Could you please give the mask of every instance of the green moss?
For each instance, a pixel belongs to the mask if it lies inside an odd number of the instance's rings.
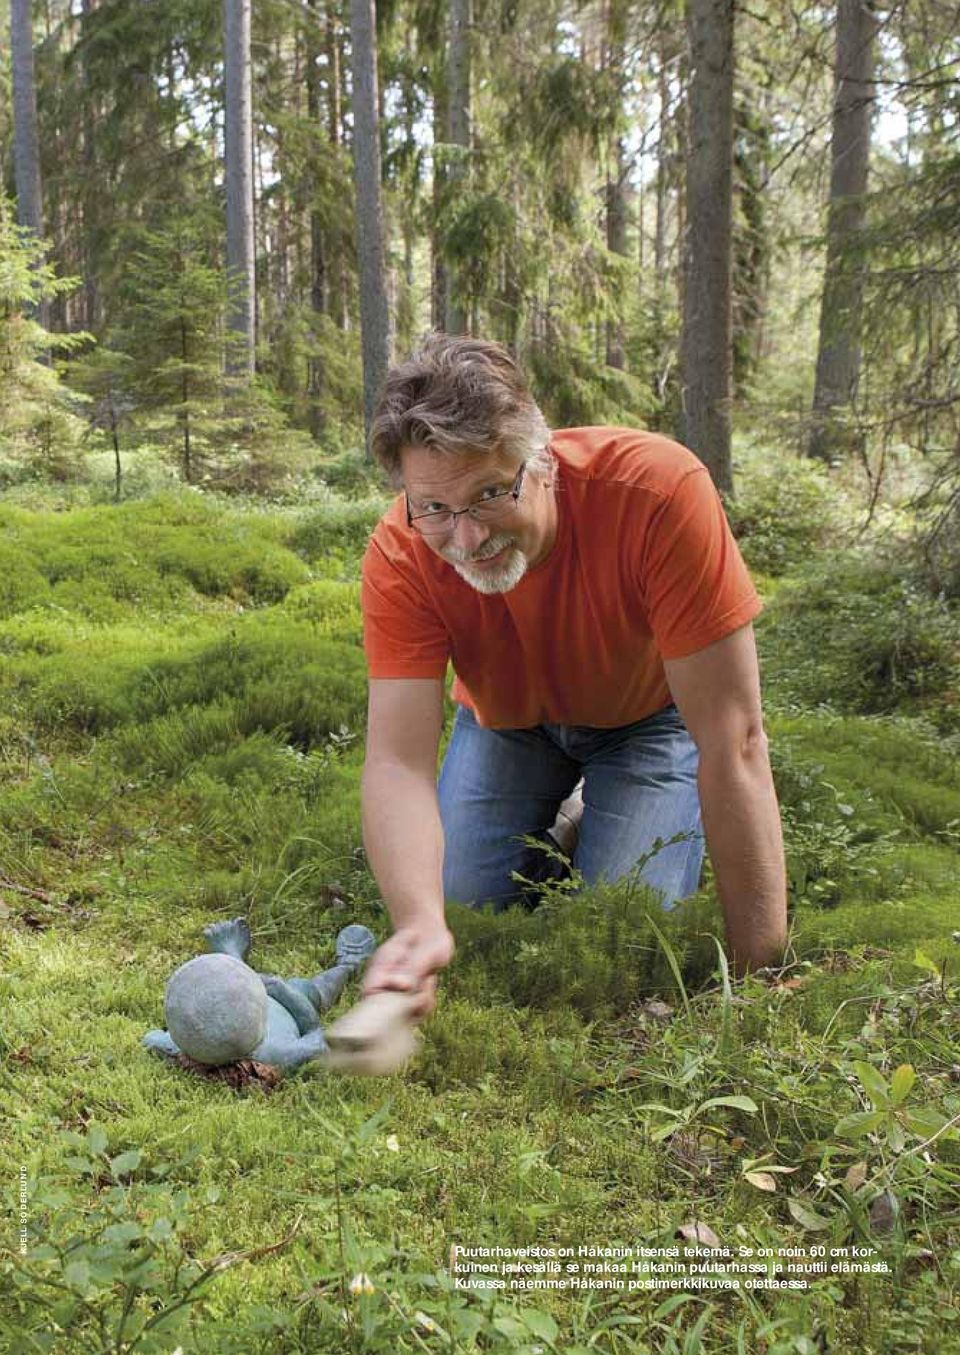
[[[890,1355],[904,1330],[920,1334],[956,1301],[950,1271],[915,1267],[915,1237],[944,1257],[955,1247],[956,1136],[945,1132],[920,1155],[915,1134],[898,1153],[879,1134],[845,1141],[835,1126],[866,1103],[855,1065],[870,1062],[884,1079],[905,1062],[918,1074],[907,1105],[954,1117],[957,769],[943,740],[923,721],[827,712],[788,698],[777,675],[769,724],[794,879],[791,946],[783,974],[734,982],[726,998],[716,956],[723,918],[711,889],[667,914],[630,884],[549,894],[539,909],[496,916],[450,908],[458,948],[416,1062],[402,1075],[364,1083],[308,1068],[270,1093],[195,1080],[141,1049],[143,1031],[162,1022],[163,985],[175,966],[199,951],[204,923],[244,912],[254,928],[254,963],[271,973],[313,974],[330,964],[338,929],[359,920],[385,937],[390,925],[360,848],[359,786],[365,701],[355,566],[373,510],[331,507],[310,515],[239,512],[191,494],[47,517],[0,508],[0,544],[28,563],[1,626],[0,873],[43,896],[2,893],[0,1078],[5,1100],[4,1171],[39,1180],[30,1224],[59,1244],[84,1247],[109,1196],[126,1225],[171,1224],[151,1282],[131,1303],[143,1315],[157,1313],[189,1266],[241,1255],[213,1277],[167,1345],[192,1353],[451,1349],[417,1314],[428,1315],[463,1351],[587,1347],[607,1355],[689,1346],[715,1353],[792,1341],[866,1355]],[[809,1246],[788,1198],[827,1219],[816,1240],[840,1247],[870,1239],[869,1202],[889,1171],[902,1213],[894,1233],[872,1238],[894,1269],[890,1278],[836,1277],[756,1305],[717,1299],[700,1334],[690,1334],[708,1305],[639,1293],[554,1293],[481,1299],[449,1288],[450,1244],[663,1244],[694,1216],[743,1246]],[[123,1273],[139,1241],[109,1251],[116,1273],[56,1337],[41,1278],[65,1279],[55,1260],[30,1253],[23,1283],[4,1254],[0,1338],[52,1331],[52,1355],[100,1342],[97,1313],[115,1334],[124,1306]],[[751,1158],[794,1169],[764,1193],[743,1177]],[[114,1182],[109,1159],[136,1150],[143,1161]],[[868,1184],[851,1191],[845,1173],[858,1160],[868,1164]],[[357,1273],[369,1273],[376,1293],[357,1298],[346,1287]],[[234,566],[263,548],[264,571],[245,577]],[[803,662],[840,662],[829,645]],[[656,1139],[679,1116],[687,1129]]]

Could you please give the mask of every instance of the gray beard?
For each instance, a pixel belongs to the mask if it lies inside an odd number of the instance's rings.
[[[486,557],[494,555],[505,545],[510,546],[501,562],[495,570],[471,568],[470,558],[463,559],[463,552],[456,550],[443,553],[443,558],[451,564],[461,578],[478,592],[489,595],[507,592],[514,588],[526,574],[528,562],[525,555],[513,545],[511,537],[494,538],[486,550]]]

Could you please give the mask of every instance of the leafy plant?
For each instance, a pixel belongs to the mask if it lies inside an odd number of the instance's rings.
[[[186,1193],[170,1191],[163,1180],[175,1163],[149,1162],[139,1149],[128,1149],[110,1156],[106,1131],[94,1122],[83,1136],[71,1131],[61,1132],[61,1142],[73,1152],[62,1158],[67,1180],[46,1174],[30,1184],[26,1201],[27,1245],[17,1252],[0,1252],[0,1272],[4,1277],[8,1303],[0,1313],[0,1328],[11,1355],[32,1351],[109,1350],[157,1355],[179,1345],[195,1308],[218,1275],[238,1258],[222,1257],[204,1265],[193,1257],[186,1239],[189,1219]]]

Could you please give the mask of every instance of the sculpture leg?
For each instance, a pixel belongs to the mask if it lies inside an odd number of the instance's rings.
[[[251,933],[245,918],[239,917],[231,920],[212,923],[204,928],[204,934],[210,951],[230,955],[245,962],[251,946]]]
[[[317,1030],[319,1026],[318,1014],[312,1002],[288,983],[277,976],[260,974],[268,995],[280,1004],[294,1019],[301,1037]]]
[[[376,939],[369,929],[359,924],[351,924],[341,930],[337,938],[335,950],[336,962],[332,968],[307,981],[315,993],[321,1011],[325,1011],[336,1002],[349,978],[359,971],[376,948]]]
[[[331,969],[317,975],[313,979],[308,981],[316,996],[320,1011],[326,1011],[337,1001],[347,981],[355,971],[354,966],[344,965],[337,965]]]
[[[289,1053],[285,1054],[280,1065],[285,1068],[297,1067],[306,1062],[328,1053],[328,1046],[322,1029],[318,1026],[316,1030],[309,1032],[293,1043]]]

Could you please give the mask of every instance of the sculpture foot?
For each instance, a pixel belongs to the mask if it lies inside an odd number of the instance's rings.
[[[335,953],[337,965],[351,966],[354,972],[366,961],[376,948],[376,940],[372,932],[366,927],[359,924],[351,924],[341,930],[336,941]]]
[[[250,949],[252,940],[249,926],[245,918],[239,917],[231,920],[214,922],[204,928],[204,934],[210,950],[215,953],[224,953],[245,962]]]

